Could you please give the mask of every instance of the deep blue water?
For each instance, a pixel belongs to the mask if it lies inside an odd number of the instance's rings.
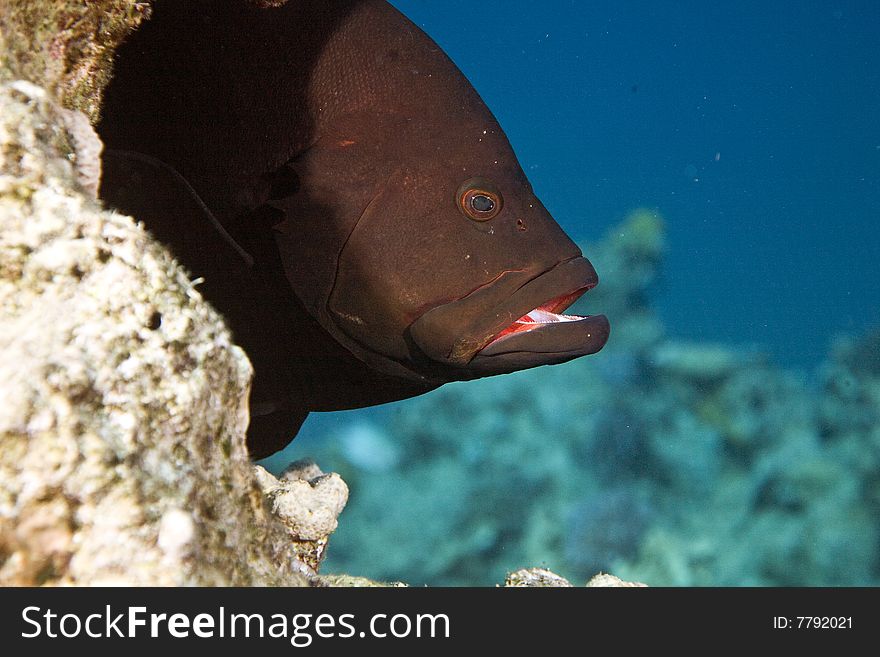
[[[576,239],[594,239],[636,206],[656,207],[668,223],[670,249],[656,305],[671,334],[682,337],[768,346],[781,364],[809,369],[822,358],[834,333],[859,332],[880,321],[880,8],[879,2],[741,1],[737,3],[551,0],[547,1],[393,0],[393,4],[437,41],[463,71],[499,119],[535,189],[556,220]]]

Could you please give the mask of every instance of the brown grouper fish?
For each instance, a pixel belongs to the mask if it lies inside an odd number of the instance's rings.
[[[292,439],[308,412],[355,408],[411,397],[453,380],[465,380],[567,361],[600,350],[610,334],[606,317],[560,314],[598,281],[595,270],[536,198],[499,124],[464,76],[430,37],[382,0],[290,0],[278,8],[243,0],[158,0],[151,17],[120,49],[98,129],[106,145],[101,194],[107,203],[141,220],[201,282],[199,290],[224,316],[255,367],[248,445],[256,458],[281,449]]]

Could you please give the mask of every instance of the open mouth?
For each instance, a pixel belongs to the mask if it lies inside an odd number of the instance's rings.
[[[560,313],[570,306],[592,286],[584,286],[571,293],[561,295],[537,307],[515,321],[492,338],[483,349],[511,335],[537,329],[545,325],[561,322],[577,322],[588,318],[590,316],[568,315]]]
[[[461,379],[464,369],[473,378],[562,362],[599,351],[607,341],[610,331],[608,320],[604,315],[581,316],[562,313],[581,296],[597,284],[598,278],[589,261],[582,257],[574,257],[563,261],[537,275],[526,271],[507,271],[495,281],[460,299],[434,308],[411,325],[410,334],[415,345],[434,361],[457,368]]]
[[[595,284],[579,287],[576,291],[558,296],[538,306],[518,319],[498,333],[475,355],[474,364],[480,365],[480,361],[509,360],[513,363],[519,363],[521,367],[562,362],[578,356],[594,353],[602,348],[607,340],[610,332],[608,320],[604,315],[572,315],[561,313]]]

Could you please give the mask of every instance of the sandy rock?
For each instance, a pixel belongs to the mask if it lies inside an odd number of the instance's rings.
[[[291,536],[291,499],[281,504],[286,522],[273,514],[258,485],[244,443],[252,368],[216,313],[202,300],[196,285],[133,219],[102,210],[95,200],[100,177],[101,144],[90,124],[98,119],[103,89],[110,77],[114,47],[150,13],[150,2],[100,0],[93,2],[9,0],[0,11],[0,352],[0,584],[240,585],[309,584],[312,572],[299,555],[323,553],[328,537],[320,529],[333,527],[348,491],[336,474],[282,486],[306,487],[335,502],[310,499],[311,526],[301,520]]]
[[[278,480],[260,466],[255,466],[257,480],[271,504],[273,511],[290,530],[296,540],[314,541],[327,536],[337,528],[337,519],[348,499],[348,487],[337,473],[324,474],[315,463],[309,460],[296,461],[282,473]]]
[[[320,575],[316,580],[316,584],[320,586],[334,587],[383,588],[392,587],[399,588],[409,586],[401,582],[384,582],[372,580],[364,577],[353,576],[341,574]]]
[[[66,108],[83,111],[93,123],[98,116],[103,89],[109,80],[114,49],[128,33],[150,15],[150,1],[124,0],[3,0],[0,4],[0,80],[23,79],[40,84]]]
[[[260,466],[254,467],[256,477],[275,515],[289,530],[292,543],[300,559],[316,572],[324,556],[329,535],[337,528],[337,519],[348,499],[348,487],[337,473],[324,474],[312,460],[300,460],[287,467],[278,479]]]
[[[103,144],[84,113],[73,110],[61,110],[60,117],[67,133],[70,137],[73,149],[73,159],[77,180],[80,185],[90,198],[97,200],[101,176],[101,154],[103,150]]]
[[[105,211],[81,193],[74,168],[58,146],[66,141],[60,113],[46,92],[27,82],[0,86],[0,354],[0,584],[136,584],[140,585],[221,584],[307,584],[287,528],[271,514],[256,485],[244,443],[251,367],[221,321],[169,255],[129,218]]]
[[[603,573],[599,573],[590,579],[585,586],[590,587],[647,587],[645,583],[624,581],[614,575]]]
[[[505,587],[572,587],[572,584],[566,579],[544,568],[525,568],[509,573],[504,584]]]
[[[524,568],[508,574],[504,584],[505,587],[573,587],[570,581],[544,568]],[[624,581],[614,575],[599,573],[587,582],[586,587],[647,587],[644,583]]]

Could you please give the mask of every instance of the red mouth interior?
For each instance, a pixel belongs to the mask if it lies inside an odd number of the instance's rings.
[[[519,318],[506,328],[494,336],[489,344],[493,343],[502,338],[513,334],[532,330],[542,325],[558,322],[583,320],[585,316],[559,314],[572,304],[590,288],[585,286],[573,292],[561,295],[545,303]]]

